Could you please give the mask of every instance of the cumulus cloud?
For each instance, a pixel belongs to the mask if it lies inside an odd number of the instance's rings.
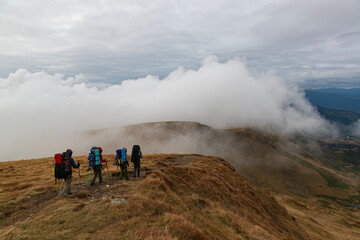
[[[197,121],[218,128],[241,127],[247,127],[285,134],[300,132],[304,133],[321,134],[328,132],[331,126],[321,119],[297,88],[286,84],[284,80],[273,72],[257,73],[249,71],[245,63],[240,59],[233,59],[226,62],[219,62],[215,56],[211,56],[204,60],[200,68],[195,70],[178,68],[163,79],[150,75],[143,78],[126,80],[117,85],[104,85],[96,86],[81,75],[67,78],[60,74],[51,75],[45,72],[32,73],[24,69],[20,69],[0,81],[0,144],[1,160],[46,156],[52,155],[51,151],[55,151],[57,144],[62,143],[60,147],[65,147],[65,143],[71,143],[70,133],[93,129],[121,126],[136,123],[155,121]]]

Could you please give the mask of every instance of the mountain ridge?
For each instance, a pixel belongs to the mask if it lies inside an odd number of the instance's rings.
[[[44,238],[101,239],[354,239],[360,234],[359,223],[360,211],[356,206],[360,205],[360,163],[356,160],[360,150],[360,143],[355,139],[318,139],[297,135],[285,138],[277,135],[248,129],[218,129],[196,122],[154,122],[124,127],[83,132],[87,145],[97,139],[102,139],[101,145],[105,151],[121,146],[130,146],[134,143],[140,144],[145,155],[142,167],[142,177],[124,181],[118,181],[119,172],[114,165],[109,164],[109,176],[104,172],[105,185],[96,185],[92,188],[83,185],[90,172],[85,155],[75,156],[75,161],[81,161],[81,180],[74,169],[73,189],[75,193],[69,197],[56,197],[60,182],[55,185],[52,170],[54,163],[53,157],[0,163],[0,224],[2,229],[0,237],[7,239],[15,238],[40,239]],[[116,155],[106,153],[104,157],[110,164]]]
[[[308,234],[298,225],[293,217],[289,216],[285,208],[279,205],[276,201],[267,191],[253,188],[247,180],[241,176],[223,159],[198,155],[144,155],[143,165],[144,174],[141,178],[133,179],[129,182],[113,180],[116,175],[115,167],[110,168],[111,180],[104,174],[105,187],[97,185],[93,188],[73,185],[74,190],[78,188],[74,194],[68,197],[56,197],[56,187],[51,187],[54,196],[47,201],[39,201],[31,214],[26,214],[27,218],[18,218],[11,224],[12,228],[3,227],[0,236],[4,238],[16,238],[20,237],[30,239],[50,238],[55,239],[67,238],[78,239],[90,238],[103,239],[260,239],[264,238],[273,239],[301,239],[308,238]],[[25,194],[24,199],[28,193],[31,199],[40,197],[46,193],[45,187],[39,188],[36,183],[30,181],[27,185],[19,184],[18,188],[12,183],[14,191]],[[51,168],[52,158],[27,161],[46,161],[43,170]],[[26,204],[26,200],[18,200],[17,205],[20,209]],[[15,173],[19,172],[17,162],[11,162]],[[85,165],[86,156],[75,158]],[[17,212],[10,212],[6,215],[10,217]],[[43,175],[42,183],[49,179]],[[107,159],[114,157],[106,154]],[[34,191],[38,194],[30,194]],[[50,187],[49,182],[46,186]]]

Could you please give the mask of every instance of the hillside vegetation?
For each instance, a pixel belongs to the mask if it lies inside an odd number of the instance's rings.
[[[285,138],[248,129],[233,129],[219,130],[199,123],[187,122],[165,122],[134,125],[125,128],[97,130],[83,133],[90,142],[96,139],[106,139],[101,144],[106,154],[107,149],[116,149],[116,139],[122,139],[122,146],[131,146],[131,142],[140,143],[144,153],[161,152],[165,154],[148,154],[144,156],[141,177],[119,181],[119,169],[111,164],[115,156],[110,154],[103,157],[108,160],[109,175],[104,167],[103,177],[105,182],[91,187],[85,184],[90,172],[86,156],[75,156],[75,161],[81,161],[80,173],[75,169],[73,175],[73,195],[63,197],[57,196],[62,182],[55,183],[53,176],[54,158],[25,160],[0,163],[0,239],[325,239],[357,239],[360,234],[360,188],[359,143],[357,139],[318,139],[301,136]],[[177,152],[188,154],[169,154]]]
[[[327,145],[328,139],[318,139],[301,136],[295,136],[291,138],[283,137],[249,129],[215,129],[209,126],[194,122],[155,122],[124,127],[126,128],[98,130],[85,133],[84,137],[91,140],[106,139],[101,146],[105,149],[117,149],[117,139],[121,139],[123,146],[130,146],[135,142],[141,145],[144,151],[148,153],[193,153],[221,157],[227,161],[241,174],[247,178],[256,186],[265,187],[274,192],[307,196],[312,195],[329,195],[347,199],[351,196],[358,195],[357,189],[360,183],[360,170],[359,165],[360,145],[356,143],[349,143],[349,148],[339,149],[334,149],[330,147],[344,143],[340,140],[331,140],[335,145]],[[114,139],[108,136],[117,136]]]
[[[51,158],[13,162],[1,163],[1,228],[0,238],[5,239],[196,239],[298,239],[308,238],[307,234],[286,211],[284,207],[279,205],[269,192],[254,188],[225,161],[219,158],[207,157],[196,155],[146,155],[143,161],[143,177],[129,181],[119,181],[115,166],[110,167],[110,179],[104,174],[105,185],[84,186],[84,181],[88,174],[85,165],[86,157],[76,157],[82,164],[81,170],[82,174],[81,185],[72,186],[76,193],[65,197],[57,196],[60,183],[55,185],[52,176],[53,161]],[[78,183],[75,170],[73,184]],[[108,160],[115,156],[106,156]]]

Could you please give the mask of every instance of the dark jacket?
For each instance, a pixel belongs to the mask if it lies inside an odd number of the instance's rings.
[[[70,174],[72,174],[71,166],[75,168],[79,168],[80,167],[80,163],[76,164],[74,160],[71,156],[72,156],[72,152],[69,152],[70,160],[71,164],[70,169]]]

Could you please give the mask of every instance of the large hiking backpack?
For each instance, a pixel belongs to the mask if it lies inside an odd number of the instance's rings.
[[[122,151],[121,150],[123,149],[117,149],[116,152],[116,165],[118,165],[122,164]]]
[[[65,166],[65,172],[68,174],[72,173],[71,172],[71,167],[70,154],[67,150],[66,152],[63,152],[63,157],[64,161],[63,159]]]
[[[117,149],[116,151],[117,155],[116,160],[117,158],[117,164],[120,165],[127,164],[127,157],[126,148],[121,148],[123,149]]]
[[[89,161],[89,166],[92,167],[100,165],[101,160],[101,156],[100,149],[98,147],[94,146],[93,146],[90,151],[88,159]]]
[[[70,173],[71,175],[71,169],[70,164],[71,164],[70,160],[70,156],[68,152],[64,152],[63,154],[59,153],[54,155],[55,163],[55,178],[60,179],[65,179]]]
[[[66,178],[65,165],[63,163],[62,158],[62,154],[60,153],[58,153],[54,155],[55,163],[55,168],[54,172],[55,174],[55,178],[59,179],[63,179]]]
[[[131,162],[139,162],[140,160],[140,146],[138,145],[134,145],[132,149],[131,160]]]

